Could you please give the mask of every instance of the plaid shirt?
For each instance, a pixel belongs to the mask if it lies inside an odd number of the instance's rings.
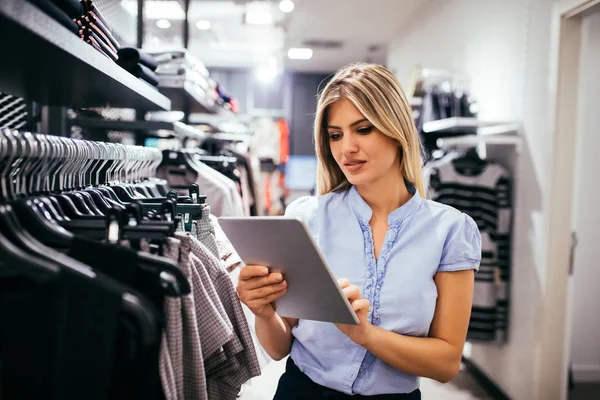
[[[165,248],[164,254],[170,258],[178,261],[188,280],[192,289],[191,293],[180,298],[166,298],[165,310],[166,320],[160,357],[160,371],[166,398],[170,400],[174,399],[181,400],[191,399],[204,400],[208,399],[206,383],[206,376],[203,362],[201,341],[198,326],[197,304],[198,300],[195,296],[193,274],[189,246],[186,248],[184,241],[170,238]]]
[[[235,268],[244,266],[244,264],[240,257],[235,250],[233,246],[220,226],[217,218],[212,215],[209,215],[210,222],[213,226],[213,231],[215,234],[215,239],[217,246],[219,256],[222,261],[227,272],[232,272]]]
[[[230,277],[217,258],[213,257],[209,250],[197,240],[193,240],[191,250],[201,261],[208,273],[224,306],[225,311],[232,323],[235,333],[234,337],[222,347],[226,360],[224,361],[221,352],[207,359],[205,365],[207,373],[209,399],[217,399],[222,400],[235,399],[240,389],[242,384],[253,377],[260,375],[260,369],[250,331],[238,297]]]
[[[217,219],[211,215],[211,209],[209,205],[203,207],[203,215],[201,219],[197,220],[196,236],[199,241],[204,244],[207,248],[215,257],[219,258],[219,250],[217,244],[214,225],[212,221],[211,217]]]

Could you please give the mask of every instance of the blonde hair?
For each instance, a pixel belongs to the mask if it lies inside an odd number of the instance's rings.
[[[319,95],[314,128],[315,147],[318,161],[317,180],[317,191],[321,195],[334,191],[348,190],[351,186],[330,151],[327,127],[328,110],[330,105],[343,98],[350,100],[359,111],[382,133],[396,140],[399,145],[401,160],[400,169],[405,180],[416,188],[421,196],[425,197],[422,175],[422,164],[421,143],[412,116],[412,110],[398,79],[384,66],[360,63],[346,66],[339,70]]]

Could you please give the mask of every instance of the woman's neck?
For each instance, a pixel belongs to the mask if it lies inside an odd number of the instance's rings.
[[[406,186],[403,176],[399,173],[398,175],[392,175],[366,185],[357,186],[358,192],[372,210],[374,215],[387,217],[390,213],[408,202],[412,196]]]

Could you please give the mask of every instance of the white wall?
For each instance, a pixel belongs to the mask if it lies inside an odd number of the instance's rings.
[[[598,228],[600,224],[600,210],[597,205],[600,194],[600,180],[597,175],[600,168],[600,158],[597,153],[600,148],[600,75],[597,70],[600,65],[600,11],[583,19],[580,68],[580,76],[585,78],[580,81],[576,163],[576,174],[574,196],[574,229],[577,233],[579,243],[576,249],[572,297],[572,334],[571,363],[575,381],[600,381],[600,313],[597,308],[600,303],[600,291],[597,286],[600,281],[600,268],[598,264],[600,257],[600,248],[598,244]]]
[[[509,342],[502,346],[476,344],[472,346],[472,360],[513,399],[533,399],[533,377],[536,341],[535,335],[538,311],[542,303],[542,289],[545,283],[546,223],[544,215],[551,162],[552,140],[550,109],[549,105],[551,24],[552,0],[433,0],[421,15],[414,18],[413,24],[403,27],[398,38],[391,43],[388,65],[405,84],[415,63],[424,67],[449,69],[470,76],[470,90],[479,102],[481,120],[519,120],[523,122],[525,144],[518,156],[518,162],[513,163],[515,203],[513,246],[513,270],[511,290],[510,331]],[[514,156],[511,149],[494,149],[494,155],[502,160],[510,160]]]

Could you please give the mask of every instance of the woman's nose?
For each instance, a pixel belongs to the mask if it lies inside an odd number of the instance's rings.
[[[344,134],[342,138],[341,149],[343,154],[349,154],[354,153],[358,151],[358,142],[355,140],[354,135],[350,134]]]

